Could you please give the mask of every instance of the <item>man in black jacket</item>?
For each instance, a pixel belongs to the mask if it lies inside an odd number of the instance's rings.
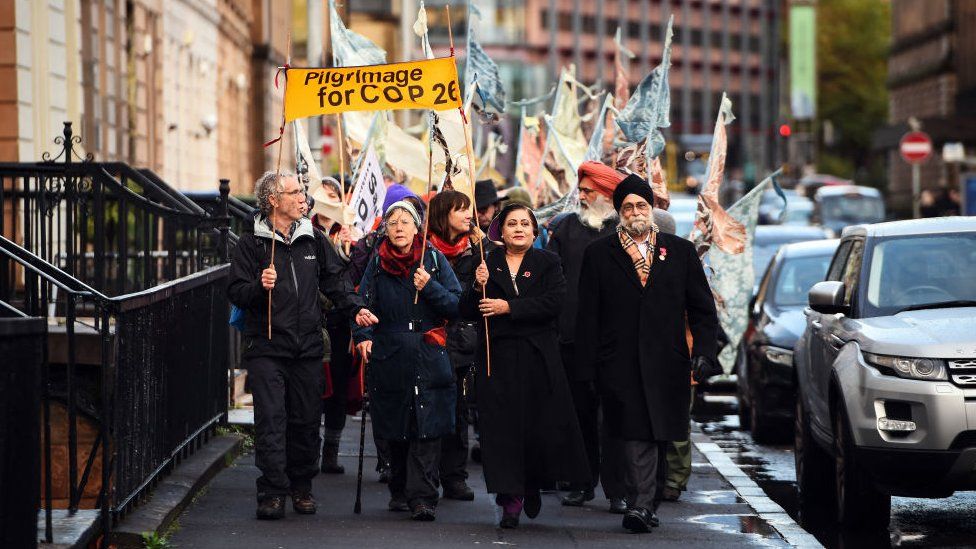
[[[256,191],[260,213],[256,216],[253,235],[242,235],[234,251],[228,288],[229,300],[245,312],[243,367],[247,370],[254,401],[256,438],[255,461],[262,474],[257,480],[258,519],[278,519],[284,516],[285,496],[291,493],[295,513],[315,514],[316,504],[311,492],[311,480],[318,471],[319,425],[324,381],[322,361],[324,349],[318,292],[322,292],[342,311],[364,326],[376,323],[376,317],[365,308],[342,273],[343,265],[324,235],[303,216],[306,207],[305,194],[295,175],[267,172],[257,182]],[[281,284],[277,283],[277,272],[283,273]],[[272,264],[272,237],[276,241]],[[269,300],[271,329],[268,333]]]
[[[661,233],[652,220],[653,195],[646,181],[632,174],[618,184],[612,197],[620,219],[617,233],[593,241],[584,252],[580,272],[576,331],[577,359],[582,379],[596,379],[603,409],[603,427],[608,435],[620,441],[625,484],[629,506],[621,525],[632,532],[647,532],[659,522],[654,512],[657,487],[658,449],[661,442],[687,440],[688,432],[690,393],[689,369],[697,381],[720,372],[717,360],[718,319],[712,294],[693,244],[679,237]],[[693,348],[689,354],[685,332],[687,326],[693,337]]]
[[[598,425],[598,397],[592,379],[580,379],[576,365],[575,337],[578,300],[577,294],[583,253],[592,240],[614,233],[617,219],[611,198],[615,186],[624,178],[624,174],[597,162],[584,162],[578,170],[580,211],[557,216],[551,223],[552,230],[546,249],[559,255],[567,283],[567,293],[559,318],[559,334],[561,354],[582,434],[593,484],[585,486],[569,486],[570,491],[562,501],[565,506],[580,506],[594,498],[594,485],[601,479],[605,496],[610,500],[610,513],[622,513],[626,511],[625,494],[622,483],[622,468],[617,463],[613,441],[600,436]]]

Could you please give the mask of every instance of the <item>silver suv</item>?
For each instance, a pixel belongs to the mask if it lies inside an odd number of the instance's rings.
[[[836,504],[837,520],[844,525],[874,528],[888,525],[891,495],[947,497],[957,490],[976,490],[976,217],[915,220],[846,228],[824,282],[816,283],[809,292],[805,331],[793,349],[798,388],[795,419],[795,462],[802,517]]]

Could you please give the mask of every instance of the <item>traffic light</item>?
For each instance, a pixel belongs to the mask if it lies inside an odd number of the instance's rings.
[[[779,125],[779,136],[786,138],[790,137],[792,131],[790,125],[786,124]]]

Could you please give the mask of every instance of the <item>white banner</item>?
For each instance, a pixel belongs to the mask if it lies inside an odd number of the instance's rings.
[[[354,214],[353,225],[365,234],[372,230],[375,219],[383,215],[381,210],[386,192],[386,187],[383,179],[379,160],[370,144],[360,168],[359,176],[356,185],[350,204]]]

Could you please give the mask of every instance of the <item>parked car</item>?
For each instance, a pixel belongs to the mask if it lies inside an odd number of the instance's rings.
[[[768,226],[757,226],[753,242],[753,264],[755,280],[753,295],[758,291],[759,283],[773,257],[783,245],[798,242],[827,239],[828,235],[822,228],[809,226],[766,225]]]
[[[778,194],[775,190],[767,190],[762,193],[758,209],[758,224],[778,224],[780,215],[784,208],[784,204],[783,197]],[[783,196],[785,196],[787,204],[799,196],[795,189],[783,189]]]
[[[793,347],[805,328],[803,310],[807,303],[807,293],[814,284],[823,280],[839,240],[833,239],[795,243],[782,246],[766,269],[750,311],[749,325],[743,338],[736,367],[738,406],[741,427],[752,431],[753,439],[758,442],[766,442],[789,432],[792,426],[795,392],[793,362]]]
[[[839,524],[884,528],[890,517],[890,496],[947,497],[957,490],[976,490],[976,218],[953,217],[896,222],[847,228],[824,280],[810,289],[805,330],[793,350],[798,386],[795,417],[795,462],[801,513],[825,507],[833,498]]]
[[[853,181],[826,174],[811,174],[800,179],[796,186],[796,190],[800,195],[812,198],[819,189],[826,186],[852,185]]]
[[[883,200],[879,191],[873,188],[853,185],[821,187],[814,196],[814,208],[813,220],[829,231],[831,237],[838,237],[845,228],[852,225],[877,223],[885,220],[885,209]]]

